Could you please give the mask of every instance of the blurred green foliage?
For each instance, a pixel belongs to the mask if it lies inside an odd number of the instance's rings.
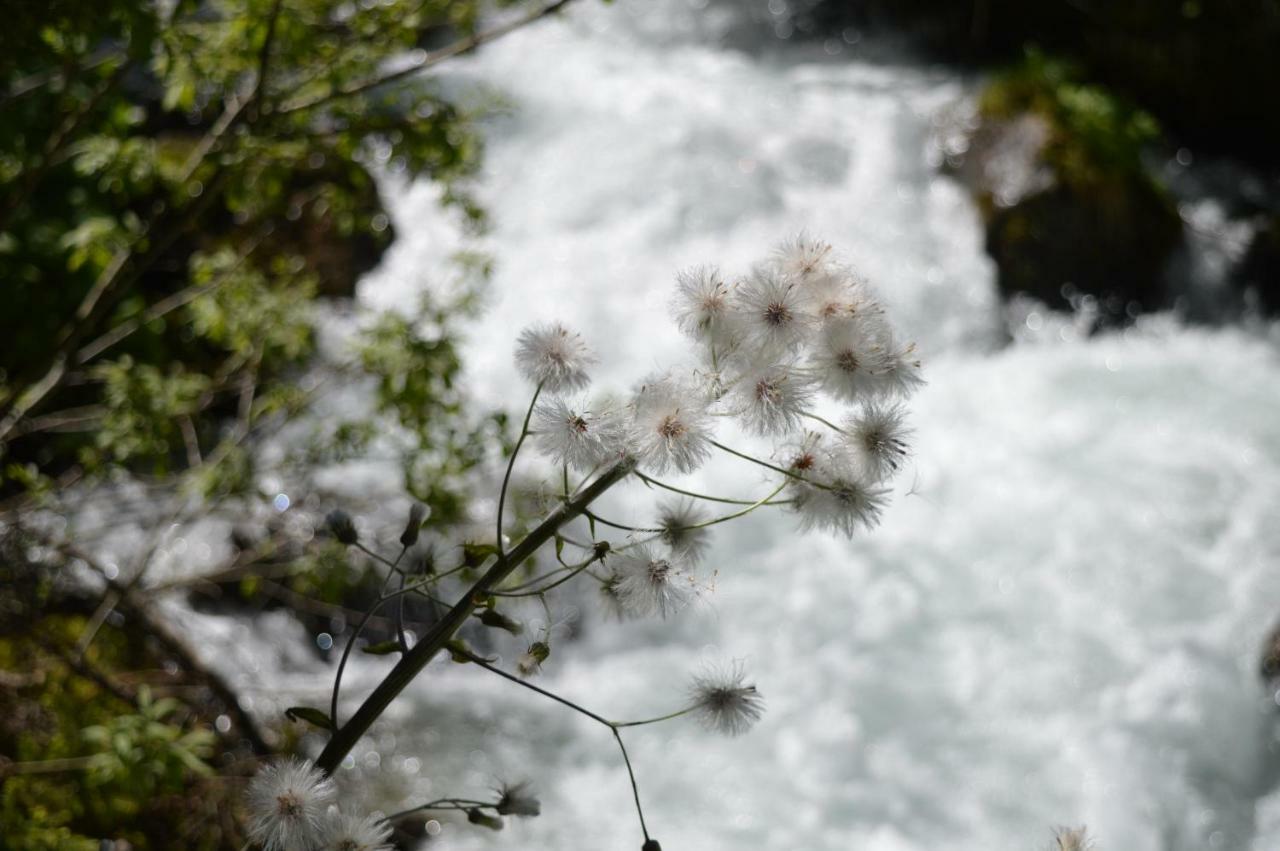
[[[429,48],[469,37],[481,7],[474,1],[411,0],[356,5],[328,0],[252,0],[159,4],[58,0],[18,11],[0,46],[0,272],[7,308],[0,315],[0,448],[9,463],[51,475],[124,463],[169,473],[228,439],[222,418],[258,414],[239,408],[248,383],[261,393],[289,380],[312,347],[310,300],[314,294],[349,294],[356,276],[374,263],[393,234],[370,171],[382,168],[436,181],[465,221],[479,227],[484,218],[466,188],[481,153],[471,111],[445,98],[429,79],[387,72],[387,60],[422,64]],[[9,473],[0,482],[0,494],[11,496],[31,477]]]
[[[485,217],[469,191],[482,151],[474,125],[481,106],[459,103],[417,70],[472,46],[482,11],[521,0],[383,0],[370,4],[337,0],[51,0],[8,7],[0,38],[0,334],[0,605],[0,673],[22,684],[0,690],[0,785],[0,845],[16,849],[97,849],[101,838],[123,839],[137,849],[237,847],[243,840],[235,815],[244,748],[212,733],[209,706],[179,690],[156,700],[146,688],[123,685],[176,661],[158,657],[146,636],[101,624],[79,665],[72,663],[96,602],[65,581],[66,556],[24,537],[21,519],[34,507],[65,513],[66,486],[133,477],[165,492],[262,502],[259,436],[304,422],[272,469],[304,482],[315,465],[359,456],[392,434],[409,491],[430,508],[427,525],[445,529],[465,517],[468,471],[507,439],[505,418],[468,410],[453,326],[472,299],[431,297],[385,316],[358,317],[362,331],[345,356],[316,350],[322,299],[351,296],[357,276],[375,265],[395,234],[377,191],[375,171],[435,182],[444,203],[468,229],[482,229]],[[358,606],[376,576],[341,548],[318,541],[262,550],[272,578],[245,571],[219,584],[256,606],[270,581],[278,602],[305,598],[321,607]],[[370,388],[375,410],[310,417],[330,381]],[[464,295],[481,285],[489,271],[487,259],[463,253],[453,259]]]
[[[1161,139],[1160,127],[1151,115],[1120,98],[1107,88],[1082,81],[1081,71],[1067,62],[1045,56],[1039,50],[1029,49],[1023,62],[993,77],[980,94],[979,111],[985,119],[1010,119],[1028,111],[1047,121],[1052,134],[1042,155],[1061,180],[1081,189],[1101,189],[1119,177],[1146,175],[1142,160],[1143,148]]]
[[[208,760],[218,751],[209,720],[194,714],[188,706],[170,697],[155,699],[146,684],[138,687],[132,703],[79,673],[49,650],[56,646],[71,647],[87,627],[87,617],[51,613],[32,626],[29,635],[0,637],[0,668],[11,676],[23,671],[28,680],[0,691],[0,750],[22,770],[5,777],[7,766],[0,764],[0,832],[6,847],[18,851],[98,851],[98,836],[122,837],[138,848],[168,848],[182,836],[183,822],[207,819],[224,798],[226,781],[201,781],[214,773]],[[100,633],[83,657],[82,666],[119,673],[158,668],[160,660],[151,654],[141,636],[112,631]],[[191,848],[210,849],[223,846],[217,821],[188,833]]]

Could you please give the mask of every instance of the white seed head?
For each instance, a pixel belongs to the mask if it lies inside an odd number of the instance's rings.
[[[850,417],[845,424],[845,444],[862,472],[871,480],[877,482],[884,481],[897,473],[910,454],[909,441],[912,431],[906,423],[906,411],[903,405],[873,402],[868,404],[861,412]]]
[[[386,820],[378,816],[349,813],[336,809],[330,809],[323,822],[321,839],[318,851],[392,851],[393,846],[387,842],[392,832],[392,827]]]
[[[732,308],[730,290],[715,267],[702,266],[681,271],[677,276],[677,289],[672,308],[677,324],[681,331],[694,340],[724,350],[732,348],[737,341],[738,331],[737,317]]]
[[[759,366],[750,366],[734,379],[728,402],[729,410],[739,418],[747,430],[761,436],[786,434],[799,427],[810,407],[814,394],[811,380],[794,365],[784,363]]]
[[[639,545],[616,554],[615,573],[617,577],[616,593],[621,610],[629,617],[640,618],[656,615],[664,618],[682,608],[689,600],[693,592],[692,578],[683,571],[674,556],[658,553],[646,545]]]
[[[811,357],[811,366],[821,387],[836,399],[843,401],[861,401],[888,398],[903,398],[920,383],[917,361],[896,359],[891,330],[880,317],[863,315],[825,327]]]
[[[1059,828],[1055,830],[1053,851],[1087,851],[1094,846],[1084,827],[1078,828]]]
[[[750,729],[762,716],[765,707],[763,698],[752,683],[748,683],[740,662],[725,666],[710,666],[693,678],[691,690],[691,698],[697,717],[707,728],[732,736],[740,735]]]
[[[802,231],[794,237],[783,242],[774,252],[774,264],[785,275],[800,281],[806,281],[817,277],[830,268],[833,261],[833,251],[831,245],[813,237]]]
[[[807,285],[806,294],[811,310],[823,328],[828,329],[856,319],[883,319],[884,310],[870,285],[855,276],[851,271],[843,269],[832,269],[818,275]]]
[[[533,418],[533,442],[536,448],[558,465],[566,464],[577,471],[588,472],[609,459],[619,456],[625,443],[622,425],[613,411],[595,411],[584,402],[571,403],[557,396],[538,403]]]
[[[814,319],[809,310],[802,290],[795,280],[771,268],[757,267],[750,279],[737,288],[735,301],[741,325],[743,348],[759,357],[796,350],[806,342],[814,325]]]
[[[829,454],[812,470],[805,474],[807,481],[792,481],[793,509],[799,514],[801,529],[825,529],[851,537],[861,529],[870,530],[878,524],[888,499],[888,490],[875,485],[844,459]]]
[[[542,385],[544,390],[555,393],[580,389],[590,383],[587,368],[595,362],[595,358],[580,336],[557,322],[527,327],[519,335],[516,356],[517,367],[522,375],[531,382]]]
[[[321,837],[322,819],[335,794],[333,782],[310,762],[290,758],[264,765],[248,785],[247,798],[250,814],[249,832],[252,839],[262,845],[264,851],[311,851]]]
[[[692,564],[700,562],[710,542],[710,528],[693,528],[706,521],[707,515],[691,498],[681,498],[666,502],[659,506],[658,526],[661,530],[661,541],[677,556]]]
[[[703,394],[669,377],[658,377],[645,382],[635,394],[633,400],[633,418],[628,441],[640,464],[650,471],[661,474],[673,469],[683,473],[691,472],[701,465],[710,454],[711,418],[707,410],[707,400]]]

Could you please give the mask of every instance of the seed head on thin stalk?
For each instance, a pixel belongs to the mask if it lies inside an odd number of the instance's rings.
[[[736,298],[737,311],[742,331],[742,344],[745,349],[762,357],[796,350],[805,343],[813,327],[814,318],[809,311],[802,289],[795,280],[767,266],[757,267],[749,279],[738,287]]]
[[[801,530],[824,529],[851,537],[862,529],[869,530],[878,525],[888,498],[888,490],[872,482],[846,459],[836,455],[829,455],[805,476],[807,481],[792,481],[791,486],[793,497],[792,508],[798,513]]]
[[[798,281],[807,282],[821,275],[829,269],[833,259],[833,250],[831,245],[802,232],[794,237],[783,242],[774,252],[774,264],[781,273]]]
[[[318,851],[393,851],[393,846],[388,842],[393,828],[381,817],[374,815],[356,814],[333,808],[326,814],[322,828],[322,836]]]
[[[677,292],[672,304],[672,312],[681,331],[694,340],[724,350],[732,349],[737,343],[739,332],[738,318],[732,308],[731,293],[716,267],[702,266],[681,271],[677,276]]]
[[[847,269],[835,269],[821,274],[809,283],[806,292],[810,307],[823,330],[830,330],[855,320],[872,321],[883,321],[884,310],[871,287]]]
[[[906,411],[901,404],[868,403],[863,410],[847,419],[844,429],[844,441],[860,469],[871,481],[881,482],[896,474],[905,462],[910,452],[909,440],[912,431],[906,423]]]
[[[249,784],[247,797],[250,813],[249,833],[252,839],[263,846],[264,851],[310,851],[321,838],[322,821],[328,806],[336,794],[332,781],[309,761],[290,758],[264,765]]]
[[[642,544],[613,556],[616,562],[615,571],[618,578],[616,592],[620,607],[629,617],[640,618],[656,615],[664,618],[684,607],[693,595],[694,587],[692,577],[684,570],[674,555],[659,553],[647,544]]]
[[[1078,828],[1056,828],[1054,839],[1055,843],[1052,847],[1053,851],[1087,851],[1092,848],[1093,844],[1084,827]]]
[[[557,323],[530,326],[520,333],[517,343],[516,360],[518,369],[526,379],[551,393],[579,390],[587,386],[590,380],[587,370],[597,360],[580,336]]]
[[[787,434],[797,428],[810,408],[814,393],[809,377],[794,365],[787,363],[769,363],[761,365],[749,365],[736,377],[727,403],[730,411],[736,415],[749,432],[762,436]]]
[[[683,473],[693,472],[709,457],[712,427],[705,396],[686,384],[670,376],[656,376],[644,382],[633,396],[633,416],[629,443],[641,465],[652,472],[660,474],[673,470]]]
[[[750,729],[763,715],[765,703],[753,683],[748,682],[742,665],[736,662],[729,665],[711,665],[694,677],[690,692],[693,708],[697,717],[707,728],[731,736],[738,736]]]
[[[609,459],[618,455],[624,443],[624,431],[618,417],[612,411],[595,409],[583,402],[570,402],[560,397],[553,397],[539,403],[533,414],[533,445],[558,466],[566,465],[581,472],[588,472]]]
[[[696,502],[688,498],[680,498],[675,500],[669,500],[659,505],[658,526],[661,530],[661,540],[673,554],[694,565],[701,561],[710,542],[711,533],[708,528],[695,528],[707,520],[707,515]]]

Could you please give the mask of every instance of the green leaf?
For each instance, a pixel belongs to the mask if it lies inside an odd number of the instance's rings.
[[[327,714],[316,708],[295,706],[285,709],[285,715],[292,721],[305,721],[317,727],[327,730],[333,730],[333,723]]]

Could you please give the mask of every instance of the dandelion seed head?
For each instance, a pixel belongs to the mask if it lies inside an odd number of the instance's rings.
[[[571,403],[560,397],[553,397],[539,403],[534,411],[532,441],[536,448],[558,465],[566,464],[577,471],[588,472],[607,460],[620,454],[625,441],[622,425],[615,414],[608,410],[597,412],[581,401]]]
[[[528,380],[536,384],[541,384],[544,390],[554,393],[581,389],[589,383],[588,367],[595,363],[595,358],[579,334],[570,331],[558,322],[531,326],[521,331],[517,343],[516,360],[519,371]]]
[[[392,830],[391,825],[379,816],[355,814],[331,809],[324,819],[319,851],[392,851],[393,846],[388,843]]]
[[[741,735],[751,728],[763,715],[765,703],[754,684],[748,682],[743,667],[739,662],[731,665],[709,666],[693,678],[691,689],[691,698],[697,717],[707,728],[731,736]]]
[[[786,434],[797,428],[810,407],[813,396],[813,387],[807,376],[791,364],[772,364],[761,367],[750,367],[739,377],[733,386],[730,408],[749,431],[761,436]]]
[[[814,238],[802,231],[794,237],[783,242],[774,252],[774,264],[783,274],[799,280],[805,280],[818,276],[831,265],[833,251],[832,246],[824,241]]]
[[[333,782],[309,761],[291,758],[264,765],[249,784],[247,797],[250,813],[249,833],[252,839],[262,845],[265,851],[310,851],[321,836],[322,819],[335,794]]]
[[[811,357],[811,365],[821,387],[837,400],[849,402],[881,397],[885,389],[882,377],[887,368],[884,329],[872,320],[855,319],[825,329]]]
[[[1087,851],[1092,848],[1093,844],[1084,827],[1078,828],[1059,828],[1055,830],[1054,841],[1055,839],[1054,851]]]
[[[897,473],[910,454],[909,441],[912,431],[906,423],[906,409],[899,404],[873,402],[847,420],[845,425],[846,443],[863,473],[872,481],[883,481]]]
[[[829,456],[806,474],[806,481],[790,482],[793,496],[792,508],[798,513],[802,530],[821,529],[838,533],[851,537],[861,530],[869,530],[878,525],[888,499],[888,489],[877,486],[841,458]]]
[[[711,418],[707,410],[707,400],[701,394],[669,377],[658,377],[645,382],[633,397],[633,417],[628,443],[641,465],[660,475],[671,469],[684,473],[691,472],[702,464],[710,454]]]
[[[617,554],[616,574],[618,578],[616,592],[620,607],[630,617],[642,618],[657,615],[664,618],[680,609],[689,601],[693,590],[692,579],[683,571],[674,555],[660,554],[646,545],[638,545]]]
[[[807,310],[803,293],[794,280],[767,267],[758,267],[748,281],[737,288],[737,314],[739,318],[744,349],[757,354],[793,351],[805,342],[813,325],[812,317]]]
[[[737,343],[738,325],[731,301],[731,292],[716,268],[703,266],[682,271],[677,276],[677,291],[672,307],[678,326],[682,332],[696,341],[709,344],[722,349],[732,348]]]
[[[659,506],[659,516],[657,525],[662,529],[661,540],[675,555],[693,564],[699,563],[710,543],[711,532],[708,528],[695,528],[707,519],[706,515],[692,499],[681,498],[676,500],[668,501]]]

